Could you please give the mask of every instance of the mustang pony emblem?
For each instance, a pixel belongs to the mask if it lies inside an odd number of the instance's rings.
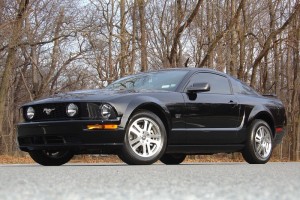
[[[55,108],[50,109],[52,108],[44,108],[43,111],[44,112],[48,115],[50,115],[53,110],[54,112]]]

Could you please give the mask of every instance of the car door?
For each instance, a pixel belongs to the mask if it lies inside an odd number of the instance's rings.
[[[232,92],[230,83],[227,77],[221,75],[208,72],[200,72],[200,73],[193,74],[185,88],[184,95],[184,99],[186,104],[184,116],[186,125],[184,133],[176,136],[183,137],[176,140],[179,141],[183,144],[234,144],[237,140],[237,130],[240,124],[240,106],[237,99]],[[210,91],[191,93],[186,92],[188,88],[196,83],[208,83],[210,87]]]

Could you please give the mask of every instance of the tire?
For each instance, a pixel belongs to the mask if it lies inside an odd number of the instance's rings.
[[[181,154],[166,154],[164,155],[160,158],[160,160],[161,162],[167,165],[176,165],[181,163],[185,160],[186,156],[187,155]]]
[[[33,151],[29,152],[29,154],[34,161],[41,165],[48,166],[59,166],[64,164],[70,161],[74,155],[71,151],[67,150],[63,151],[51,151],[43,150],[39,150],[37,151]]]
[[[142,110],[134,114],[130,120],[127,126],[124,139],[124,144],[121,151],[118,156],[124,162],[130,165],[148,165],[153,163],[160,159],[164,152],[166,147],[167,141],[167,137],[166,130],[162,121],[158,116],[151,112]]]
[[[245,148],[242,152],[243,157],[245,161],[251,164],[264,164],[268,162],[272,154],[273,146],[273,139],[272,132],[269,126],[265,121],[256,119],[258,120],[254,120],[248,130],[248,136]]]

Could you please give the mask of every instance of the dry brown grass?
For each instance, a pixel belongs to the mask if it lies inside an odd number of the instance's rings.
[[[184,162],[190,163],[197,162],[245,162],[240,154],[234,154],[234,156],[231,154],[217,154],[215,155],[207,155],[187,156],[187,157]],[[117,156],[113,155],[108,155],[110,156],[104,155],[79,155],[81,156],[76,156],[69,162],[74,163],[120,163],[122,162]],[[0,164],[30,164],[35,163],[30,157],[29,155],[22,156],[18,156],[0,155]],[[287,159],[280,159],[273,156],[271,159],[271,162],[286,162],[289,160]]]

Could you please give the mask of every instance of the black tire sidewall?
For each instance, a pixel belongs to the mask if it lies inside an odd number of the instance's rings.
[[[64,152],[60,156],[56,158],[52,157],[50,157],[43,151],[45,150],[36,150],[38,151],[33,151],[29,152],[29,154],[33,160],[39,164],[46,166],[59,166],[64,164],[68,162],[72,159],[74,155],[71,151],[67,150],[61,151],[56,151],[59,152]]]
[[[185,154],[164,154],[160,159],[161,162],[168,165],[176,165],[181,163],[185,160],[186,156]]]

